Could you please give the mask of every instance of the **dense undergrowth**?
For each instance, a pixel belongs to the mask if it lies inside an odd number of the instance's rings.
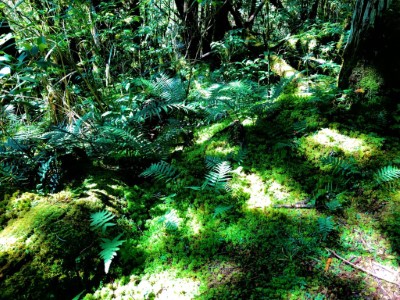
[[[20,46],[27,57],[15,59],[3,53],[1,62],[0,161],[0,299],[379,299],[397,296],[400,241],[400,179],[399,109],[391,101],[392,91],[380,92],[383,83],[376,71],[367,69],[357,89],[340,90],[336,84],[340,60],[347,33],[337,21],[306,24],[296,33],[286,37],[279,30],[271,33],[279,50],[256,57],[251,53],[260,47],[254,37],[245,37],[241,30],[232,30],[212,46],[219,63],[191,63],[168,47],[159,49],[151,27],[142,27],[135,36],[114,32],[123,27],[119,22],[135,22],[128,18],[109,21],[112,15],[97,16],[104,26],[116,22],[117,27],[98,33],[103,42],[115,49],[115,60],[122,63],[104,68],[105,79],[92,69],[106,65],[101,53],[70,52],[55,33],[51,38],[23,39]],[[76,23],[64,33],[72,40],[79,34],[91,36],[90,28],[79,28]],[[72,19],[80,11],[78,5],[63,17]],[[79,64],[68,64],[75,53],[81,54]],[[132,53],[131,71],[123,62]],[[142,44],[132,51],[131,43],[142,39]],[[80,47],[91,44],[87,38]],[[111,33],[118,42],[111,44]]]
[[[273,101],[265,118],[244,118],[240,127],[228,119],[195,128],[193,143],[177,149],[144,172],[129,168],[125,160],[118,160],[120,169],[116,170],[100,162],[87,163],[86,174],[63,191],[45,196],[21,191],[7,192],[2,200],[1,263],[1,282],[2,298],[9,299],[24,295],[30,298],[71,298],[79,294],[86,299],[147,299],[169,297],[176,299],[223,299],[227,298],[266,299],[342,299],[379,297],[382,285],[390,291],[391,286],[348,267],[336,259],[328,269],[329,248],[349,259],[356,259],[367,266],[370,260],[392,269],[398,267],[399,208],[398,175],[388,179],[378,172],[381,167],[390,166],[396,170],[400,150],[397,139],[331,120],[329,112],[323,112],[314,95],[295,95],[291,87]],[[113,238],[120,234],[124,240],[106,275],[99,256],[101,238]],[[90,214],[105,210],[113,213],[115,225],[102,232],[90,230]]]

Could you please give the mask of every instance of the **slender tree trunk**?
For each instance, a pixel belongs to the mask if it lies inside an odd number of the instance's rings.
[[[198,20],[198,10],[199,6],[197,0],[174,0],[181,20],[184,27],[183,32],[183,38],[187,53],[187,57],[191,59],[197,59],[199,56],[201,48],[200,36]]]
[[[17,58],[18,54],[18,52],[15,45],[15,39],[11,36],[6,42],[1,45],[0,46],[0,53],[1,51],[15,58]],[[0,37],[7,37],[8,35],[13,33],[6,19],[0,11]]]
[[[309,13],[309,19],[313,21],[315,21],[316,18],[318,13],[319,2],[320,2],[319,0],[315,0],[313,4]]]

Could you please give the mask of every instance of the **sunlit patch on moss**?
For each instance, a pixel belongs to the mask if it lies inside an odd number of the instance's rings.
[[[322,145],[329,147],[337,147],[346,153],[352,153],[358,151],[363,151],[368,147],[361,139],[351,138],[342,134],[335,130],[326,128],[320,130],[314,135],[309,138]]]
[[[200,281],[193,278],[185,277],[179,277],[177,269],[169,269],[169,270],[154,274],[147,274],[140,279],[136,276],[131,276],[129,283],[124,283],[121,281],[117,281],[98,290],[92,295],[88,295],[83,299],[172,299],[180,300],[193,299],[200,294],[199,293]]]
[[[320,130],[313,135],[302,138],[299,144],[299,150],[305,154],[310,161],[318,162],[323,157],[332,156],[336,156],[339,154],[343,154],[348,157],[353,157],[357,162],[359,164],[363,165],[373,156],[378,154],[379,150],[383,143],[384,139],[369,135],[361,134],[357,132],[341,133],[335,129],[324,128]]]
[[[247,174],[243,172],[243,168],[241,166],[232,172],[236,175],[235,176],[230,184],[232,190],[232,194],[237,197],[240,197],[240,195],[248,195],[245,205],[248,209],[253,209],[269,207],[271,203],[269,196],[265,194],[265,185],[262,179],[259,175],[253,173],[251,174]]]
[[[0,252],[6,252],[12,250],[17,246],[22,246],[26,238],[28,238],[34,229],[36,227],[40,225],[42,221],[46,221],[47,217],[54,217],[61,216],[66,208],[62,205],[56,205],[47,203],[43,203],[34,207],[22,217],[15,220],[11,221],[5,229],[0,232],[0,241],[3,241],[0,244]]]
[[[229,123],[229,121],[225,121],[225,122],[218,123],[199,129],[196,133],[197,138],[196,140],[196,144],[201,144],[205,142],[211,138],[218,132],[224,129]]]
[[[288,192],[286,187],[275,181],[272,181],[269,186],[268,188],[268,192],[272,195],[272,197],[279,201],[285,200],[290,197],[290,193]]]
[[[188,219],[187,226],[188,224],[188,230],[189,230],[191,235],[198,235],[200,232],[203,226],[197,214],[193,209],[189,209],[186,215],[186,216]]]

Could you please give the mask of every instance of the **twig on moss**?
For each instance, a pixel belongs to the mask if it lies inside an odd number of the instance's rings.
[[[398,282],[396,282],[373,273],[365,269],[354,264],[340,256],[334,251],[330,249],[327,248],[325,249],[337,258],[341,260],[346,264],[354,268],[378,279],[380,279],[393,284],[399,287],[400,287],[400,283]]]

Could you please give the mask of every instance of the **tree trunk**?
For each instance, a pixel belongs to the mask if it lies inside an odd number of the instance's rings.
[[[357,0],[353,16],[350,35],[343,56],[343,64],[339,78],[339,87],[344,88],[352,87],[357,88],[362,88],[359,85],[363,77],[364,70],[369,69],[378,74],[382,83],[382,88],[388,89],[395,88],[400,86],[400,43],[397,42],[400,35],[400,0]]]
[[[309,13],[309,18],[310,20],[315,21],[316,17],[317,17],[319,4],[319,0],[315,0],[313,4]]]
[[[198,21],[198,8],[199,6],[197,0],[175,0],[175,2],[179,15],[184,27],[183,32],[183,38],[187,53],[187,57],[191,59],[197,59],[199,56],[201,48],[200,41],[200,35]]]
[[[17,58],[18,54],[18,50],[16,49],[14,36],[5,41],[3,44],[0,44],[0,52],[3,52],[15,58]],[[3,37],[7,37],[10,33],[12,37],[13,33],[6,19],[0,11],[0,38]]]

